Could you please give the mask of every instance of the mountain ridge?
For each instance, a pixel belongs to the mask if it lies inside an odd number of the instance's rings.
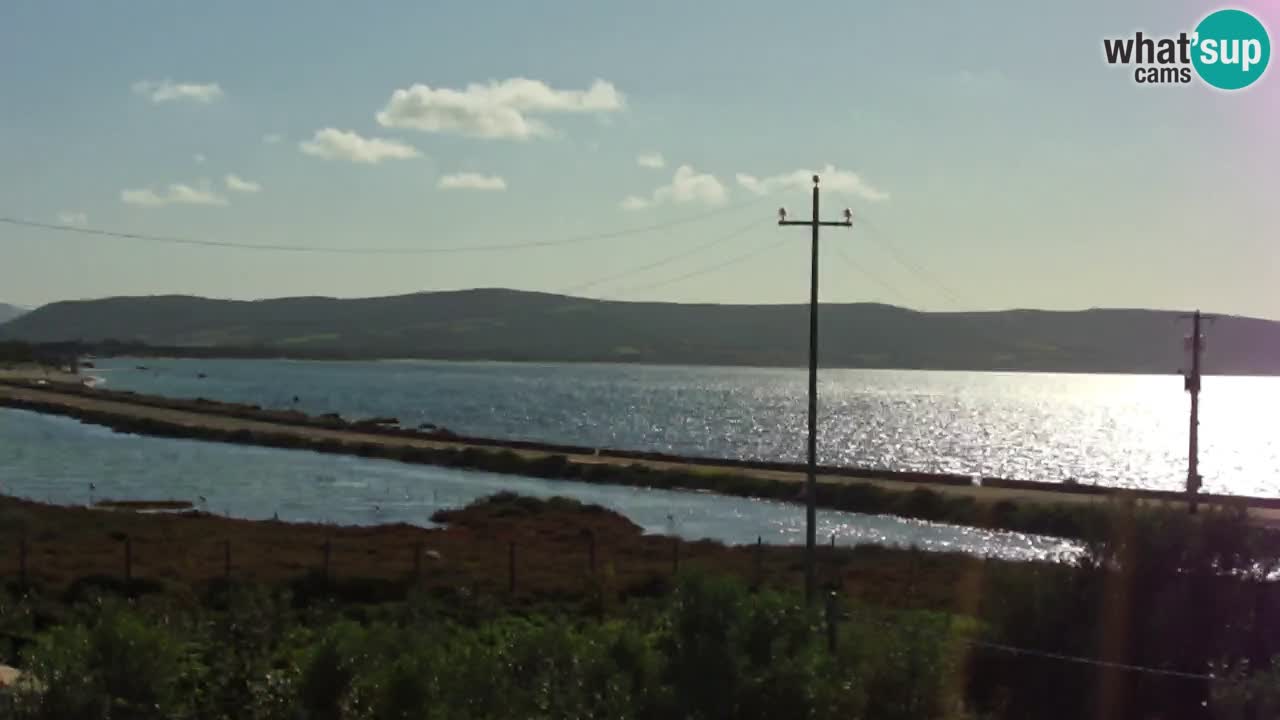
[[[488,288],[364,298],[292,297],[256,300],[221,300],[189,295],[132,296],[50,303],[0,327],[0,339],[47,343],[122,341],[216,353],[219,348],[320,357],[663,363],[703,365],[803,366],[807,363],[808,305],[730,305],[599,300],[537,292]],[[1073,310],[923,311],[876,303],[824,303],[820,315],[820,361],[826,367],[887,367],[923,369],[1174,373],[1183,365],[1185,324],[1177,312],[1134,308]],[[1223,315],[1207,329],[1206,373],[1280,375],[1280,321]]]

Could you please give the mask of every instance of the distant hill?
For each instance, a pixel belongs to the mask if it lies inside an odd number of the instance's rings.
[[[25,308],[0,302],[0,325],[19,316],[29,311]]]
[[[37,342],[114,340],[191,348],[203,355],[220,353],[363,358],[397,357],[529,361],[581,361],[792,366],[806,365],[808,323],[806,305],[728,305],[612,302],[509,290],[487,289],[360,299],[302,297],[255,301],[231,301],[182,296],[126,297],[48,304],[0,327],[0,338]],[[1066,312],[1026,310],[950,313],[919,312],[881,304],[828,304],[821,309],[821,363],[827,367],[846,367],[1176,373],[1184,364],[1183,338],[1188,326],[1173,312],[1129,309],[1100,309]],[[1228,374],[1280,374],[1280,322],[1227,316],[1207,328],[1206,372]]]

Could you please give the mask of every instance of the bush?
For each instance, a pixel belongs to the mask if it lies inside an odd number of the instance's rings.
[[[57,628],[41,636],[34,647],[24,653],[23,664],[38,685],[27,689],[35,696],[28,698],[27,711],[34,718],[94,718],[98,717],[163,718],[175,702],[175,694],[183,668],[183,657],[177,644],[166,630],[143,620],[138,614],[119,605],[107,605],[92,625],[73,625]]]
[[[1218,683],[1214,684],[1212,704],[1215,720],[1253,720],[1257,718],[1280,718],[1280,655],[1272,660],[1270,666],[1252,672],[1246,662],[1225,668]]]
[[[305,654],[299,665],[302,669],[298,684],[298,707],[306,713],[306,717],[316,720],[341,720],[344,716],[345,702],[359,671],[362,659],[358,650],[363,639],[363,630],[353,623],[343,622],[328,629],[316,643]]]
[[[595,602],[502,606],[488,596],[461,591],[452,597],[417,594],[401,604],[355,591],[339,600],[221,587],[205,606],[172,613],[169,595],[106,603],[87,597],[42,633],[30,599],[0,599],[0,620],[36,637],[21,658],[36,683],[0,696],[0,717],[27,720],[50,718],[343,719],[562,717],[657,718],[929,718],[933,720],[1096,717],[1102,708],[1115,717],[1276,718],[1280,666],[1263,667],[1278,651],[1274,583],[1262,582],[1275,556],[1267,535],[1255,532],[1238,512],[1210,511],[1193,518],[1167,509],[1128,505],[1094,509],[1103,520],[1089,525],[1089,554],[1077,565],[971,561],[948,556],[911,559],[914,593],[902,601],[924,609],[903,610],[857,604],[833,610],[841,619],[831,652],[825,616],[802,604],[796,592],[752,591],[736,580],[692,573],[656,579],[649,597],[606,603],[611,580],[606,569]],[[1011,654],[998,645],[1187,672],[1216,672],[1217,682],[1109,670],[1030,653]],[[908,558],[884,548],[849,555],[848,572],[901,573]],[[568,504],[499,495],[480,505],[487,512],[520,517],[538,504]],[[950,615],[936,586],[964,581],[953,602],[969,615]],[[1101,695],[1104,677],[1115,695]]]

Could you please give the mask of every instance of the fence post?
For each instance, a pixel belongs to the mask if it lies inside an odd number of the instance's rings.
[[[421,570],[423,550],[423,544],[421,540],[415,542],[414,550],[413,569],[413,579],[415,584],[421,582]]]
[[[323,554],[322,577],[324,584],[328,585],[330,578],[330,566],[332,545],[331,538],[326,538],[322,550]]]
[[[126,586],[131,585],[133,577],[132,566],[132,552],[131,537],[126,535],[124,540],[125,546],[125,576]]]
[[[588,544],[588,558],[589,572],[592,577],[596,574],[596,539],[593,531],[588,530],[587,536]]]
[[[1253,634],[1255,645],[1253,651],[1252,666],[1259,668],[1265,667],[1267,660],[1270,656],[1271,650],[1268,646],[1269,632],[1267,613],[1268,603],[1268,591],[1269,585],[1265,578],[1259,578],[1253,582],[1254,620]]]
[[[920,555],[920,551],[917,546],[913,544],[909,550],[909,572],[908,576],[905,600],[909,603],[913,601],[917,585],[919,568]]]
[[[680,538],[674,537],[672,545],[672,574],[676,576],[679,572],[680,552]]]
[[[509,567],[508,580],[508,593],[514,595],[516,587],[516,546],[514,541],[509,541],[508,554]]]
[[[19,543],[19,575],[20,589],[26,590],[28,583],[28,575],[27,571],[28,561],[28,540],[25,532],[21,537]]]
[[[224,540],[224,579],[229,582],[231,578],[231,543],[229,539]]]
[[[826,605],[826,624],[828,644],[829,651],[833,653],[837,650],[837,634],[836,591],[832,591],[828,593]]]
[[[758,536],[754,552],[754,584],[758,587],[763,583],[762,559],[762,554],[763,550],[762,543],[762,537]]]

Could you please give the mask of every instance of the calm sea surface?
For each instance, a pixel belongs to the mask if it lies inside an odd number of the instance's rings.
[[[534,497],[567,496],[613,508],[651,532],[676,534],[689,539],[711,538],[730,543],[752,543],[759,537],[772,544],[803,543],[803,508],[797,505],[705,494],[553,481],[315,453],[121,434],[66,418],[0,408],[0,492],[64,504],[84,504],[102,498],[189,499],[206,510],[246,518],[330,522],[362,525],[401,522],[430,526],[429,516],[439,508],[460,506],[503,489]],[[934,551],[952,551],[1014,559],[1061,559],[1075,554],[1075,544],[1052,538],[941,525],[890,517],[820,511],[818,532],[824,543],[834,535],[838,544],[914,545]]]
[[[337,412],[348,418],[391,415],[410,427],[428,421],[464,434],[734,458],[803,460],[806,424],[805,370],[744,368],[393,361],[345,363],[244,360],[111,359],[93,371],[113,389],[297,408],[312,413]],[[820,460],[825,463],[888,469],[933,471],[1146,488],[1181,489],[1186,473],[1188,399],[1179,376],[1159,376],[832,370],[820,374]],[[1280,497],[1280,378],[1209,377],[1204,380],[1201,407],[1201,468],[1207,491]]]

